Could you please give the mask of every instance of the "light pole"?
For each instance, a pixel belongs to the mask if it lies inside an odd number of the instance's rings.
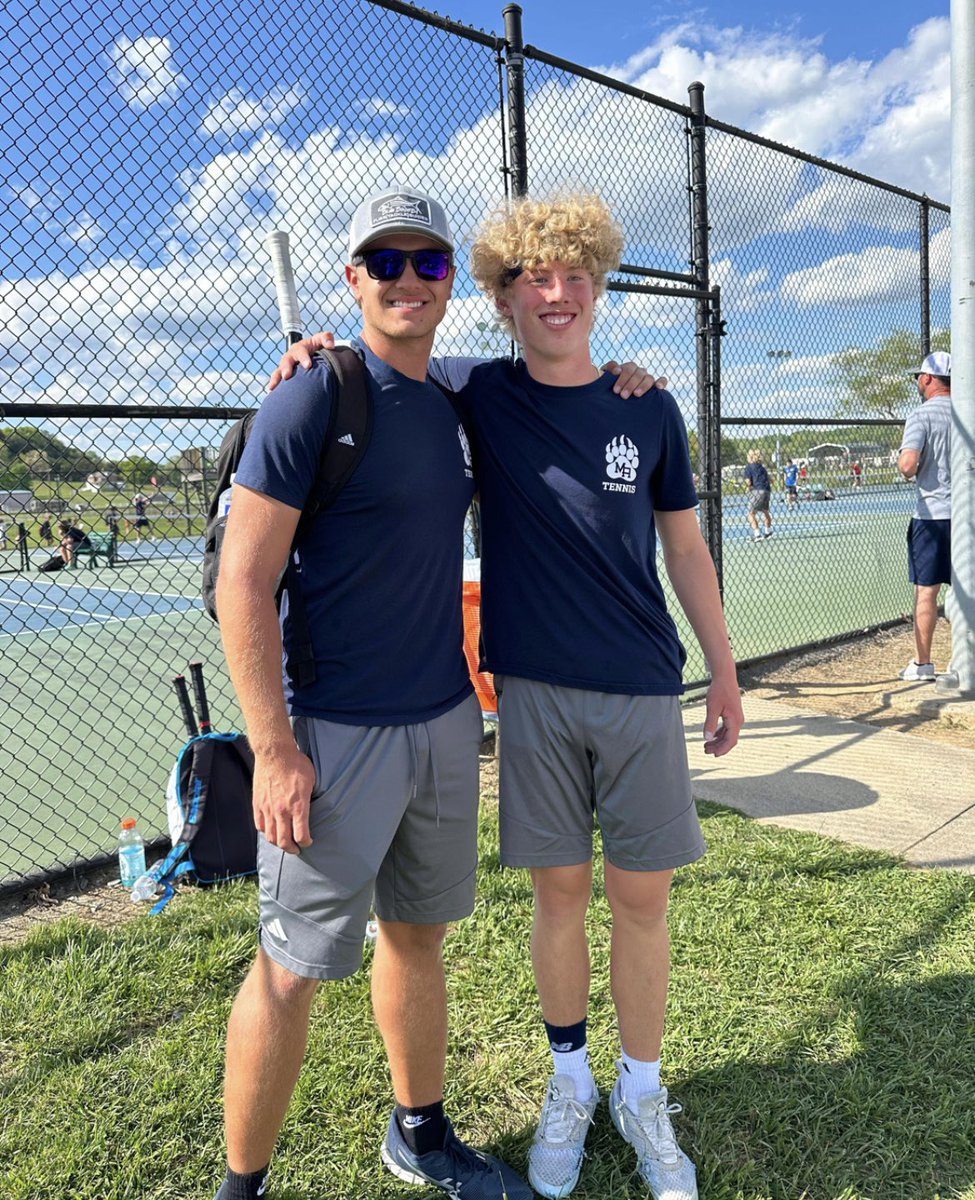
[[[778,406],[781,381],[780,374],[782,363],[792,357],[793,352],[789,349],[773,349],[766,352],[767,358],[775,364],[775,390],[776,402]],[[781,468],[780,434],[776,432],[776,441],[775,464],[777,471]]]

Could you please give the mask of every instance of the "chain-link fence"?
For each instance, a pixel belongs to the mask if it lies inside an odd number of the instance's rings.
[[[930,344],[948,345],[948,211],[910,194],[709,121],[707,154],[711,237],[711,280],[721,284],[723,315],[729,323],[721,370],[721,452],[724,499],[724,585],[733,639],[740,660],[760,657],[896,621],[912,610],[913,590],[907,581],[905,536],[915,494],[895,467],[904,415],[917,398],[905,369],[918,363]],[[771,539],[756,546],[742,476],[752,451],[759,452],[772,482]],[[758,533],[768,531],[759,516]]]
[[[747,660],[896,619],[911,606],[902,546],[911,496],[892,466],[908,391],[900,361],[948,336],[947,209],[752,137],[693,111],[522,45],[517,12],[506,12],[505,37],[476,31],[394,0],[289,8],[287,30],[265,0],[226,5],[209,0],[161,12],[139,0],[112,7],[75,0],[39,8],[2,0],[0,151],[6,190],[0,217],[0,660],[1,888],[110,854],[119,817],[135,814],[150,840],[165,834],[164,783],[182,733],[170,680],[194,657],[207,662],[214,716],[223,728],[240,722],[215,630],[198,602],[202,530],[216,447],[235,412],[257,404],[280,348],[263,236],[273,227],[288,229],[306,326],[353,334],[359,321],[341,275],[349,217],[362,194],[390,183],[423,188],[441,197],[462,240],[506,194],[580,187],[601,191],[620,218],[626,237],[625,263],[603,303],[593,338],[597,357],[638,360],[666,374],[687,420],[702,498],[702,525],[721,572],[736,655]],[[509,352],[460,257],[454,294],[436,352],[495,356]],[[754,544],[741,481],[749,450],[760,449],[773,484],[772,537]],[[39,570],[60,555],[62,521],[105,550],[58,571]],[[706,669],[690,633],[688,679],[702,679]]]

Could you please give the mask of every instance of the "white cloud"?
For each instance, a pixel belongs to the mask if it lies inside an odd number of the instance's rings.
[[[252,407],[261,399],[267,388],[267,377],[247,372],[210,370],[199,374],[183,376],[174,383],[170,392],[169,403],[176,405],[203,406]]]
[[[392,179],[432,191],[444,201],[461,243],[501,197],[496,113],[456,131],[440,152],[414,150],[398,135],[371,136],[325,125],[295,147],[273,128],[306,99],[293,88],[259,96],[232,89],[193,118],[199,130],[225,142],[223,151],[183,175],[180,200],[158,232],[172,259],[152,268],[118,260],[81,274],[0,283],[0,347],[6,360],[0,399],[147,404],[250,403],[263,393],[263,378],[254,364],[266,346],[268,371],[277,357],[278,335],[263,238],[272,226],[288,229],[306,324],[349,334],[359,323],[341,278],[348,224],[357,198]],[[902,171],[901,183],[943,195],[931,181],[948,144],[946,20],[932,20],[916,28],[905,46],[880,61],[829,62],[815,41],[687,26],[673,30],[614,72],[639,86],[685,103],[687,81],[704,78],[709,113],[883,176]],[[763,242],[746,256],[735,249],[770,234],[789,244],[814,227],[839,236],[852,226],[898,233],[914,227],[915,207],[713,130],[708,135],[713,284],[720,284],[732,331],[749,330],[745,318],[783,299],[782,312],[801,317],[810,305],[857,304],[913,294],[917,287],[917,254],[879,235],[859,236],[854,251],[839,254],[832,239],[826,261],[788,274],[777,294]],[[529,94],[530,180],[535,190],[577,184],[606,194],[628,233],[627,260],[645,266],[686,272],[688,245],[684,119],[617,92],[560,75]],[[596,330],[597,350],[658,365],[687,397],[694,395],[692,301],[614,293]],[[173,101],[184,87],[168,38],[117,41],[112,53],[116,81],[130,105],[143,108]],[[489,307],[462,276],[436,344],[439,353],[504,352],[507,340],[493,329]],[[87,252],[103,248],[106,233],[91,213],[58,213],[59,236]],[[35,186],[16,190],[35,218],[50,224],[57,201]],[[379,96],[362,101],[360,111],[378,118],[408,116],[409,110]],[[947,280],[947,232],[932,237],[932,280]],[[759,381],[749,402],[772,405],[764,361],[746,378]],[[247,347],[242,371],[226,367],[226,347]],[[726,396],[734,392],[737,366],[726,357]],[[803,346],[779,314],[785,345]],[[796,397],[815,388],[796,378]],[[245,148],[233,143],[238,135],[256,135]],[[798,370],[799,358],[780,371],[782,378]]]
[[[128,104],[135,108],[147,109],[153,106],[173,103],[187,83],[174,66],[172,49],[169,38],[143,37],[132,40],[122,37],[114,43],[110,51],[113,64],[110,77]]]
[[[238,89],[232,89],[212,104],[202,118],[199,129],[200,134],[229,141],[241,135],[249,135],[261,130],[276,127],[305,102],[305,93],[300,87],[286,90],[278,89],[259,97],[249,97]]]
[[[670,30],[649,47],[608,72],[643,89],[686,104],[689,80],[704,81],[707,112],[716,118],[818,156],[830,158],[887,181],[946,201],[949,184],[944,162],[950,141],[949,68],[950,27],[948,19],[936,16],[912,29],[907,44],[877,61],[850,59],[831,64],[815,41],[791,36],[687,24]]]
[[[413,110],[407,106],[403,105],[377,97],[372,97],[361,105],[362,111],[369,116],[380,117],[405,118],[412,115]]]
[[[794,272],[784,278],[781,289],[783,298],[805,307],[816,305],[853,305],[899,300],[919,288],[919,261],[917,248],[875,245],[858,252],[835,256],[813,267]],[[937,285],[947,281],[950,263],[950,229],[945,229],[934,237],[930,244],[930,261],[932,281]]]
[[[65,230],[66,236],[80,249],[86,252],[92,252],[106,235],[106,232],[96,219],[83,212],[78,219]]]

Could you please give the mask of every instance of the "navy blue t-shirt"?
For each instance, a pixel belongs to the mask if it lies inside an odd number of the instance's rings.
[[[482,630],[487,670],[568,686],[624,694],[681,694],[684,654],[657,575],[654,512],[692,509],[697,503],[684,424],[672,395],[658,391],[627,401],[612,393],[615,378],[607,373],[590,385],[566,388],[546,386],[531,379],[524,363],[434,360],[430,370],[458,392],[474,437],[475,461],[482,503]]]
[[[333,505],[314,520],[299,549],[303,595],[314,651],[317,680],[312,686],[298,689],[285,670],[285,691],[292,714],[360,725],[400,725],[432,719],[460,703],[472,691],[463,651],[462,574],[464,519],[474,491],[467,439],[452,404],[435,385],[406,378],[357,341],[365,356],[374,411],[373,437],[361,462]],[[235,481],[300,510],[316,478],[335,384],[330,368],[318,360],[310,372],[301,370],[267,397],[255,421]],[[280,610],[286,659],[290,645],[287,595]]]
[[[744,478],[749,484],[752,489],[762,491],[771,491],[771,486],[770,479],[767,471],[763,464],[758,462],[748,464],[745,468],[743,474]]]

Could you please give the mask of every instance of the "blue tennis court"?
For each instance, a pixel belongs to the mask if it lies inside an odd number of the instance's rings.
[[[0,635],[14,636],[20,633],[63,629],[70,626],[100,626],[201,609],[202,600],[175,592],[149,592],[91,582],[90,572],[79,573],[68,582],[59,576],[48,579],[6,579],[0,586]]]

